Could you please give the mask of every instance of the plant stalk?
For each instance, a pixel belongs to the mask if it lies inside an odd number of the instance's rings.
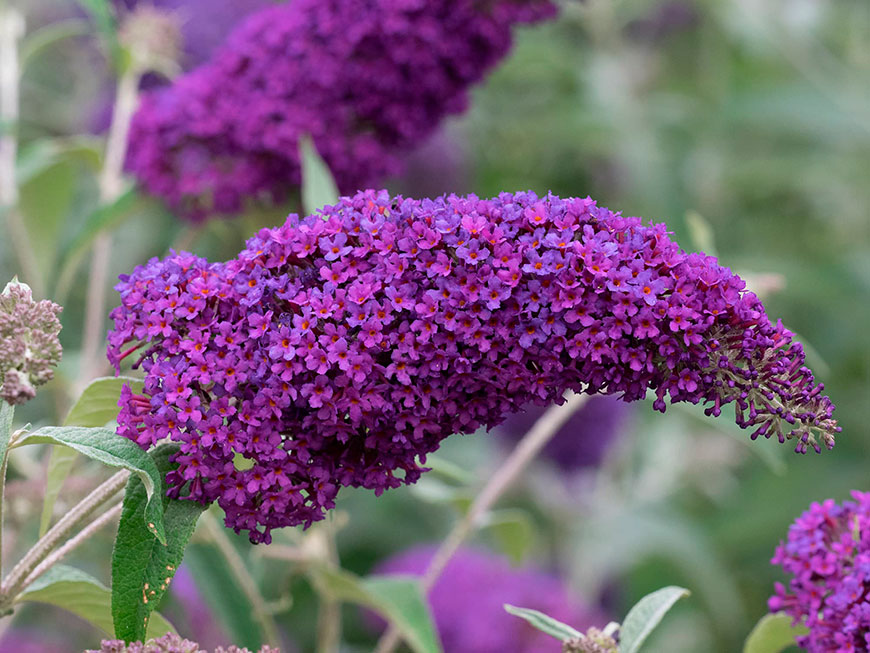
[[[142,74],[141,66],[129,65],[118,81],[112,120],[108,135],[103,165],[99,179],[100,204],[104,206],[111,204],[123,194],[124,188],[123,167],[127,152],[127,143],[131,122],[138,103],[138,89]],[[91,258],[86,301],[86,309],[82,345],[82,359],[79,392],[93,378],[99,374],[104,364],[99,352],[104,336],[106,305],[106,289],[112,246],[112,235],[103,231],[95,239]]]
[[[45,558],[26,578],[21,585],[23,591],[40,576],[64,558],[95,533],[120,515],[123,506],[120,502],[98,517],[60,547]]]
[[[479,527],[486,514],[504,492],[521,474],[546,444],[550,441],[566,422],[588,399],[589,395],[571,394],[561,406],[551,406],[522,438],[509,456],[476,497],[465,515],[454,527],[438,548],[420,580],[421,590],[427,595],[446,567],[450,560],[468,536]],[[391,624],[378,642],[375,653],[392,653],[400,640],[399,631]]]
[[[23,17],[15,8],[0,3],[0,207],[5,215],[8,236],[20,264],[22,275],[33,290],[35,296],[45,298],[45,282],[35,253],[18,206],[19,197],[16,175],[17,149],[17,136],[20,113],[19,85],[20,79],[19,43],[24,34],[25,26]]]
[[[61,518],[25,555],[13,568],[0,585],[0,607],[8,607],[25,586],[27,580],[36,569],[76,527],[114,497],[125,485],[130,475],[127,470],[121,470],[95,489]]]

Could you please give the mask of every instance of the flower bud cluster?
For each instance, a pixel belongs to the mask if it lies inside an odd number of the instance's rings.
[[[57,316],[63,308],[48,300],[33,301],[31,288],[14,280],[8,284],[0,295],[0,399],[12,405],[23,403],[35,397],[37,387],[53,379],[53,369],[61,359],[62,351],[58,336],[61,326]]]
[[[418,480],[427,456],[448,435],[495,426],[525,405],[559,403],[567,391],[612,394],[632,402],[653,393],[655,408],[664,412],[667,402],[708,403],[707,413],[718,416],[725,404],[734,404],[738,424],[759,436],[795,439],[798,452],[832,446],[837,428],[831,403],[804,364],[804,351],[780,323],[773,324],[742,280],[708,256],[684,253],[669,237],[664,225],[647,225],[597,206],[593,200],[519,193],[484,200],[475,196],[412,200],[369,189],[303,218],[292,214],[282,227],[261,230],[234,261],[214,264],[183,252],[138,268],[118,285],[122,304],[112,312],[109,357],[115,365],[131,354],[145,372],[144,394],[123,394],[118,432],[145,447],[167,438],[180,442],[179,468],[167,478],[174,494],[221,504],[233,529],[248,530],[253,541],[268,541],[271,528],[314,522],[333,506],[339,486],[365,487],[379,492]]]
[[[195,642],[185,639],[173,633],[169,633],[163,636],[143,642],[135,642],[128,644],[121,640],[105,640],[101,642],[101,648],[97,650],[89,650],[84,653],[208,653]],[[227,648],[221,647],[216,648],[213,653],[252,653],[246,648],[242,648],[232,645]],[[268,646],[263,646],[258,653],[280,653],[279,649]]]

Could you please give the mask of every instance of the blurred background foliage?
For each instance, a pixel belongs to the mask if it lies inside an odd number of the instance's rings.
[[[476,543],[559,573],[578,594],[617,618],[644,593],[673,583],[693,590],[655,634],[648,651],[733,653],[762,613],[778,574],[768,561],[790,523],[811,501],[845,497],[850,489],[869,489],[866,471],[870,448],[870,182],[870,5],[864,0],[588,0],[565,3],[559,20],[521,31],[514,52],[474,93],[471,112],[448,121],[439,135],[411,157],[407,175],[385,183],[392,191],[411,193],[474,192],[485,196],[522,189],[592,197],[611,208],[668,224],[683,247],[714,252],[763,296],[770,315],[781,319],[811,347],[811,363],[836,405],[843,431],[833,452],[799,457],[774,442],[752,442],[726,419],[710,421],[698,407],[672,408],[664,418],[640,404],[598,467],[566,472],[542,458],[501,504],[507,526],[483,529]],[[94,113],[110,94],[109,68],[90,34],[48,44],[27,62],[22,83],[21,168],[30,173],[22,188],[22,208],[32,240],[38,244],[47,295],[63,303],[65,361],[56,387],[20,413],[34,423],[49,422],[69,404],[62,388],[74,373],[83,317],[86,236],[103,223],[114,227],[113,277],[181,242],[205,257],[232,257],[255,228],[281,222],[281,208],[212,223],[193,233],[155,201],[133,193],[109,214],[97,212],[96,170],[100,151]],[[451,438],[436,458],[445,466],[417,484],[376,498],[368,492],[344,492],[334,523],[342,566],[363,575],[392,553],[443,537],[472,494],[506,455],[507,441],[491,434]],[[232,639],[245,644],[262,636],[264,619],[273,621],[301,651],[313,650],[316,602],[302,568],[227,532],[223,543],[239,555],[264,604],[255,606],[206,532],[188,552],[188,565],[203,597]],[[17,618],[0,651],[28,651],[12,637],[36,623],[45,633],[41,651],[95,643],[91,628],[64,616],[48,621],[44,610],[25,609]],[[15,458],[8,529],[28,541],[35,535],[33,487],[42,481],[44,460]],[[26,0],[24,8],[31,30],[61,18],[85,19],[68,0]],[[345,651],[370,651],[374,637],[355,608],[345,607]],[[109,535],[77,555],[75,563],[104,577]],[[92,468],[80,462],[57,509],[70,505]],[[15,254],[8,239],[1,239],[0,280],[16,272]],[[317,536],[317,528],[308,533],[284,533],[275,540],[289,544]],[[582,448],[595,432],[562,434]]]

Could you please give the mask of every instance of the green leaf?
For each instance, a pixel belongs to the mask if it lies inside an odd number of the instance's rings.
[[[231,640],[238,645],[256,651],[266,642],[261,626],[254,617],[254,609],[243,590],[236,581],[218,550],[212,545],[195,542],[189,545],[185,553],[185,567],[190,570],[200,594],[225,629]]]
[[[302,199],[303,209],[310,214],[317,209],[327,205],[333,205],[338,201],[339,197],[337,186],[328,167],[317,151],[310,136],[304,135],[299,142],[300,155],[302,174]]]
[[[73,284],[77,270],[88,253],[96,237],[101,233],[115,228],[148,201],[139,194],[133,185],[129,185],[125,191],[112,203],[98,207],[89,214],[70,242],[62,250],[59,257],[61,262],[56,284],[55,299],[62,304]]]
[[[143,381],[130,377],[106,377],[96,379],[87,386],[68,414],[64,426],[101,427],[116,419],[119,410],[118,403],[122,387],[127,383],[136,390],[142,387]],[[72,468],[77,457],[75,450],[62,446],[52,447],[48,465],[45,494],[40,522],[40,536],[46,532],[50,524],[55,504],[61,489]]]
[[[504,609],[509,613],[525,620],[537,629],[563,642],[572,639],[584,639],[584,634],[565,624],[543,613],[536,610],[516,607],[505,603]]]
[[[142,380],[130,377],[102,377],[94,380],[87,386],[68,414],[64,422],[64,426],[102,427],[116,419],[120,409],[118,405],[122,389],[125,385],[129,385],[135,392],[141,391],[143,384]]]
[[[808,629],[802,625],[792,626],[792,618],[784,613],[766,614],[760,619],[750,633],[744,644],[743,653],[778,653],[796,645],[795,637],[808,633]]]
[[[368,607],[387,619],[397,628],[405,641],[414,653],[440,653],[442,649],[435,631],[429,609],[417,580],[413,577],[393,576],[373,576],[362,578],[344,570],[317,565],[309,570],[313,583],[319,592],[334,600],[349,602]]]
[[[159,498],[162,478],[152,458],[132,441],[118,435],[110,428],[63,427],[45,427],[29,434],[15,444],[15,447],[36,444],[65,445],[92,459],[112,467],[127,469],[143,482],[148,499],[143,520],[147,527],[161,542],[166,543],[162,502],[155,499],[155,490]]]
[[[619,631],[620,653],[635,653],[640,650],[641,646],[665,615],[678,600],[691,594],[687,589],[674,586],[669,586],[651,593],[641,599],[629,612],[625,618]]]
[[[131,477],[126,490],[120,522],[112,557],[112,613],[116,636],[128,642],[138,641],[144,638],[150,616],[159,604],[181,562],[185,548],[195,528],[197,520],[206,507],[194,501],[170,499],[161,492],[167,536],[165,543],[160,542],[147,527],[145,516],[149,502],[149,494],[138,477]],[[163,475],[174,467],[168,458],[179,449],[176,444],[166,444],[155,448],[151,455],[157,468]]]
[[[57,445],[51,448],[50,456],[47,469],[45,492],[42,511],[40,519],[39,537],[43,536],[47,531],[51,523],[55,505],[63,485],[78,457],[78,453],[69,447]]]
[[[717,255],[714,232],[712,226],[699,212],[690,210],[686,214],[685,218],[692,242],[693,248],[713,257]]]
[[[488,514],[482,526],[490,532],[496,541],[500,550],[510,559],[513,564],[520,564],[531,549],[534,542],[534,527],[531,517],[526,511],[518,509],[505,509],[492,512]]]
[[[23,147],[16,162],[16,179],[19,185],[27,184],[56,164],[65,160],[80,166],[84,164],[94,172],[98,171],[102,162],[102,141],[98,138],[86,136],[76,136],[62,139],[39,139]]]
[[[22,70],[34,58],[53,45],[68,38],[86,35],[91,31],[88,22],[80,19],[70,19],[61,21],[50,23],[36,30],[27,36],[22,42],[20,56]]]
[[[76,164],[66,159],[60,159],[27,182],[20,186],[19,208],[23,217],[30,242],[39,248],[39,261],[44,278],[50,278],[53,273],[61,238],[75,197],[77,174]]]
[[[35,602],[53,605],[70,611],[97,627],[110,637],[115,637],[111,613],[111,591],[93,577],[77,569],[64,565],[56,565],[38,578],[16,599],[16,603]],[[174,628],[162,615],[155,613],[150,621],[147,633],[148,638],[161,636],[169,632],[175,632]]]

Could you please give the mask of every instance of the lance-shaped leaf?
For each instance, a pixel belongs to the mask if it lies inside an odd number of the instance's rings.
[[[563,642],[574,639],[582,639],[586,636],[574,628],[555,619],[539,611],[505,604],[504,609],[509,613],[525,620],[537,629]]]
[[[104,428],[66,427],[45,427],[29,434],[15,444],[15,447],[34,444],[47,444],[64,445],[86,456],[109,466],[129,470],[142,482],[147,498],[143,513],[144,527],[162,542],[166,542],[162,502],[155,499],[155,491],[162,487],[162,479],[153,459],[133,442],[116,434],[113,430]]]
[[[691,593],[685,588],[670,586],[651,593],[641,599],[628,613],[620,629],[620,653],[636,653],[664,616],[679,599],[687,596]]]
[[[79,570],[65,565],[56,565],[41,576],[28,587],[26,591],[17,598],[16,603],[37,602],[57,606],[73,613],[100,629],[109,637],[115,637],[111,613],[111,592],[98,580]],[[148,638],[161,636],[169,632],[174,632],[174,628],[162,615],[155,613],[152,617],[146,634]]]
[[[339,198],[338,188],[326,163],[320,156],[310,136],[306,135],[300,139],[299,145],[302,174],[302,201],[304,209],[310,213],[323,206],[335,204]]]
[[[160,602],[181,562],[185,548],[195,528],[197,520],[206,507],[193,501],[166,498],[161,485],[160,500],[163,510],[167,536],[164,544],[148,529],[143,517],[150,502],[146,489],[139,477],[131,477],[126,490],[120,522],[112,557],[112,614],[116,636],[128,642],[144,639],[150,616]],[[168,458],[179,449],[175,443],[158,446],[150,455],[162,476],[174,467]]]

